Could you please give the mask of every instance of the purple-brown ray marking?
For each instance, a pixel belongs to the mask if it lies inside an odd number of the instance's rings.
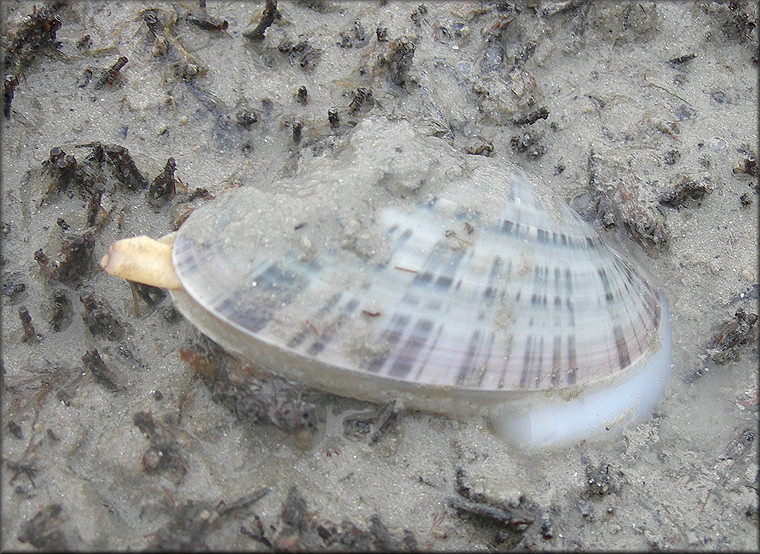
[[[523,361],[522,370],[520,373],[520,388],[524,389],[527,382],[530,377],[530,365],[533,360],[533,337],[529,336],[525,342],[525,351],[523,354]]]
[[[337,303],[341,296],[341,293],[336,293],[327,299],[327,301],[321,306],[313,320],[309,320],[305,322],[300,330],[287,341],[286,347],[295,349],[309,336],[313,335],[312,323],[319,321],[332,310]]]
[[[443,264],[443,269],[436,280],[435,285],[439,292],[442,292],[448,290],[452,284],[460,263],[464,257],[465,249],[464,248],[452,251],[448,263]]]
[[[635,315],[636,321],[632,320],[635,316],[631,315],[631,328],[633,336],[635,340],[635,351],[632,350],[632,344],[628,341],[629,356],[636,359],[645,351],[646,345],[646,337],[639,334],[640,329],[644,329],[644,333],[646,336],[646,329],[652,326],[657,327],[658,321],[647,321],[645,314],[650,311],[649,305],[653,299],[645,290],[644,307],[639,303],[636,307]],[[625,276],[625,280],[623,284],[625,290],[624,297],[628,297],[626,293],[630,292],[631,288],[634,284],[635,275],[631,272],[629,268],[623,264],[618,264]],[[638,279],[636,279],[640,285],[644,283]]]
[[[551,384],[556,387],[560,382],[560,377],[562,372],[561,357],[561,338],[559,335],[555,335],[554,339],[553,350],[552,372],[551,377]]]
[[[406,378],[411,371],[422,349],[426,343],[433,329],[433,321],[428,319],[420,319],[415,325],[410,335],[395,356],[393,363],[389,371],[390,376],[402,378]]]
[[[574,305],[570,299],[571,298],[565,298],[566,310],[567,315],[568,313],[568,323],[570,327],[575,327],[575,318]]]
[[[546,308],[547,302],[547,294],[546,296],[548,281],[548,267],[537,267],[534,268],[533,291],[531,297],[531,305],[534,309],[539,307]]]
[[[568,337],[568,342],[567,385],[570,386],[575,384],[576,380],[577,366],[576,350],[575,335],[571,333]]]
[[[505,346],[504,359],[502,366],[501,374],[497,385],[500,390],[505,387],[507,382],[506,378],[510,368],[510,362],[513,344],[513,336],[510,335]]]
[[[319,354],[336,335],[337,331],[343,326],[359,305],[359,301],[353,297],[342,309],[339,315],[330,323],[324,328],[316,340],[311,344],[307,350],[308,354],[315,356]]]
[[[525,389],[529,387],[535,388],[540,381],[540,370],[543,358],[543,337],[527,336],[526,345],[520,381],[520,388]]]
[[[555,295],[553,301],[553,308],[552,312],[554,313],[554,322],[557,326],[561,324],[561,317],[562,301],[561,296]]]
[[[381,353],[370,359],[366,366],[366,370],[370,372],[377,373],[381,371],[387,360],[395,349],[397,344],[403,335],[404,330],[411,318],[405,314],[394,314],[389,321],[388,326],[381,332],[380,340],[387,343],[389,348]]]
[[[544,336],[539,337],[538,357],[537,361],[535,365],[536,368],[534,380],[534,388],[538,388],[540,384],[542,376],[541,371],[543,367],[544,361]]]
[[[484,380],[486,376],[491,370],[491,353],[495,339],[495,333],[491,331],[488,335],[486,350],[485,351],[484,362],[486,365],[484,371],[480,372],[478,383],[478,387],[481,387]]]
[[[395,241],[391,250],[391,255],[397,251],[404,246],[409,239],[413,235],[413,231],[410,229],[406,229]],[[396,229],[395,225],[392,229]],[[389,230],[389,235],[391,234]]]
[[[605,293],[605,298],[607,303],[610,304],[613,302],[614,296],[611,290],[610,284],[609,282],[604,268],[599,268],[597,271]]]
[[[445,240],[440,240],[434,247],[423,264],[421,270],[417,273],[402,297],[402,301],[413,306],[418,306],[424,296],[418,289],[426,289],[434,283],[438,293],[448,290],[452,285],[465,253],[465,249],[452,251]],[[429,300],[426,305],[435,309],[439,309],[441,304],[428,296],[424,297]]]
[[[513,234],[514,232],[514,224],[513,222],[508,220],[504,220],[502,224],[501,232],[504,234]]]
[[[290,303],[302,289],[308,285],[309,279],[301,274],[283,270],[275,264],[271,264],[256,276],[251,276],[251,281],[256,281],[258,287],[249,289],[255,301],[247,298],[241,302],[241,291],[227,291],[223,294],[218,282],[211,288],[217,296],[209,298],[203,296],[207,292],[209,283],[201,283],[200,290],[195,290],[192,294],[197,294],[222,318],[232,322],[253,333],[260,331],[270,322],[281,305]],[[192,241],[179,237],[175,242],[173,247],[176,264],[180,278],[186,286],[192,285],[193,280],[187,281],[187,275],[202,275],[197,269],[206,264],[208,259],[212,257],[209,253],[210,249],[195,245]],[[223,274],[218,276],[220,283],[224,278]]]
[[[622,329],[620,325],[615,325],[613,328],[613,334],[615,341],[620,368],[623,369],[627,368],[630,364],[630,358],[627,343]]]
[[[647,320],[641,312],[640,306],[636,308],[635,315],[638,319],[642,329],[659,328],[659,307],[657,295],[648,284],[633,274],[629,267],[617,259],[613,259],[613,267],[618,270],[618,274],[623,275],[623,290],[617,289],[619,298],[626,298],[626,292],[630,290],[629,283],[632,287],[635,281],[639,284],[638,289],[643,293],[643,307],[649,319]],[[632,363],[632,359],[637,359],[646,348],[646,338],[638,335],[636,322],[631,321],[631,332],[627,334],[620,324],[616,325],[613,329],[618,357],[621,368],[626,368]],[[619,321],[618,307],[610,303],[608,307],[613,321]],[[604,286],[606,282],[606,274],[600,269],[600,277]],[[629,320],[634,317],[634,313],[627,313]],[[632,334],[635,346],[631,341]]]
[[[475,364],[473,362],[477,353],[480,340],[480,330],[474,330],[471,336],[464,359],[460,365],[455,382],[460,385],[464,383],[474,369]]]
[[[441,336],[443,332],[444,325],[440,324],[436,333],[430,345],[426,351],[425,356],[422,360],[415,375],[414,381],[420,381],[420,377],[427,366],[431,354],[435,351],[438,341]]]
[[[611,321],[616,322],[620,321],[619,312],[619,305],[614,302],[615,294],[614,294],[605,269],[600,267],[597,271],[604,291],[607,308]],[[619,367],[623,369],[627,368],[630,364],[630,358],[628,346],[622,328],[618,322],[613,325],[613,335],[615,343]],[[615,265],[617,261],[615,259],[612,264]]]
[[[178,238],[173,245],[173,256],[177,261],[176,263],[177,267],[181,268],[183,273],[191,272],[192,274],[199,266],[198,259],[193,249],[189,247],[192,245],[189,240]]]
[[[498,279],[499,272],[502,264],[502,260],[499,256],[495,256],[494,260],[493,260],[486,287],[484,291],[483,296],[487,302],[491,302],[495,299],[497,292],[495,286]]]
[[[228,319],[248,330],[257,333],[269,324],[281,307],[290,304],[300,291],[309,285],[309,279],[304,275],[294,272],[284,270],[274,263],[256,276],[251,276],[251,281],[256,281],[257,287],[251,287],[247,293],[252,296],[241,301],[240,290],[218,303],[213,304],[217,311]]]
[[[402,247],[404,246],[409,239],[413,235],[413,231],[410,229],[406,229],[395,241],[390,250],[390,256],[388,257],[388,261],[379,264],[374,268],[378,271],[384,271],[389,266],[389,261],[393,259],[393,255]],[[398,230],[398,225],[394,225],[389,228],[386,234],[391,238]]]
[[[561,272],[560,268],[555,266],[554,270],[553,281],[553,288],[555,295],[561,293]]]

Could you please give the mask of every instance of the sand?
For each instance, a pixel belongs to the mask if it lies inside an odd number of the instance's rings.
[[[507,549],[752,550],[758,542],[758,361],[756,328],[758,272],[757,176],[742,171],[757,152],[757,8],[752,4],[684,3],[504,4],[283,2],[262,40],[244,38],[260,21],[264,3],[209,3],[207,20],[194,3],[157,3],[148,17],[144,3],[84,2],[56,7],[36,18],[61,18],[54,45],[8,59],[18,82],[2,132],[3,309],[2,314],[2,549],[100,549],[199,548],[224,549],[316,548],[458,550]],[[552,193],[572,204],[647,272],[671,302],[674,342],[674,372],[652,417],[618,435],[540,454],[511,450],[478,419],[463,421],[403,410],[381,431],[362,420],[383,418],[383,407],[269,381],[263,385],[279,424],[242,417],[177,352],[199,338],[191,324],[173,312],[168,296],[152,305],[134,297],[127,284],[102,272],[96,263],[115,239],[142,234],[157,237],[172,231],[184,213],[232,187],[259,185],[298,171],[310,158],[322,156],[361,119],[370,116],[401,118],[436,131],[456,148],[515,163],[541,178]],[[109,174],[94,227],[87,227],[89,193],[55,188],[54,171],[42,169],[57,146],[83,163],[96,141],[105,145],[105,158],[125,160],[124,146],[149,185],[172,156],[183,187],[173,199],[151,203],[145,191],[113,186],[136,179]],[[35,251],[56,259],[64,225],[70,238],[91,231],[92,250],[73,274],[42,270]],[[3,2],[3,35],[8,46],[33,13],[32,2]],[[281,408],[313,406],[315,432],[288,433]],[[120,323],[88,326],[82,318],[90,292]],[[54,320],[56,291],[70,303],[70,316]],[[18,311],[24,306],[35,330],[26,334]],[[728,347],[725,341],[746,330],[746,344]],[[129,61],[108,75],[120,55]],[[305,105],[297,95],[301,86],[308,90]]]

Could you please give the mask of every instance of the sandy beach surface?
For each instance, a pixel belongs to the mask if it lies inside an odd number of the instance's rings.
[[[429,2],[312,2],[155,2],[2,2],[5,113],[2,124],[2,550],[204,549],[225,550],[757,550],[758,538],[758,178],[758,12],[752,2]],[[114,240],[139,235],[159,237],[177,229],[189,212],[236,187],[251,187],[288,177],[339,147],[360,121],[372,117],[406,120],[462,152],[517,164],[544,182],[549,193],[568,202],[647,273],[670,301],[675,369],[651,418],[618,434],[539,454],[508,447],[477,417],[465,421],[351,400],[264,376],[247,383],[236,379],[235,363],[216,350],[156,291],[135,288],[103,272],[97,263]]]

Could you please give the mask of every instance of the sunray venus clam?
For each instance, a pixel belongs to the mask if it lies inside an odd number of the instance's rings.
[[[157,241],[142,236],[114,243],[101,263],[109,274],[170,289],[177,308],[206,335],[253,364],[336,394],[382,403],[397,399],[404,407],[450,415],[483,414],[497,434],[513,444],[538,449],[569,444],[650,414],[671,371],[671,333],[667,300],[565,203],[542,190],[543,185],[512,165],[462,153],[407,122],[375,117],[363,120],[331,153],[303,159],[294,176],[265,183],[248,183],[195,210],[177,232]]]

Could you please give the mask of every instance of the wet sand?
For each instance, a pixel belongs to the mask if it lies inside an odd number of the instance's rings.
[[[499,3],[278,3],[279,16],[256,38],[264,3],[209,3],[206,15],[192,4],[156,4],[84,2],[35,12],[39,27],[29,30],[32,2],[3,2],[6,73],[19,76],[2,134],[3,385],[2,549],[137,549],[169,547],[225,549],[317,548],[458,550],[503,549],[752,550],[758,541],[758,355],[757,351],[758,221],[757,177],[750,160],[757,155],[757,11],[751,4],[674,3],[589,4],[569,2],[512,8]],[[621,434],[538,455],[508,448],[477,419],[463,421],[403,410],[377,435],[383,407],[270,381],[262,385],[268,416],[254,422],[240,406],[241,389],[197,374],[198,365],[181,361],[177,351],[200,340],[192,325],[172,310],[169,297],[150,303],[135,297],[126,283],[103,273],[96,263],[114,240],[141,234],[157,237],[170,232],[187,212],[231,187],[256,185],[292,173],[310,158],[326,155],[357,122],[369,116],[398,117],[429,128],[458,149],[515,163],[541,178],[645,269],[671,302],[675,369],[653,417]],[[181,183],[174,198],[150,202],[147,189],[172,157]],[[312,405],[316,431],[295,433],[283,423],[282,408]],[[62,244],[92,244],[69,272],[54,265]],[[55,45],[28,50],[14,36],[49,37],[55,21]],[[50,153],[58,146],[92,174],[74,176],[75,163]],[[99,178],[104,179],[99,213],[88,209]],[[34,331],[22,326],[21,307],[27,311]],[[129,158],[146,181],[131,173]],[[88,326],[84,314],[100,316]]]

